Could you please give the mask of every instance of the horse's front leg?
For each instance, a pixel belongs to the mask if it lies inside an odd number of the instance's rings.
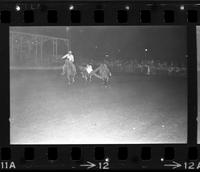
[[[72,83],[76,82],[75,81],[75,77],[72,77]]]
[[[69,86],[71,83],[70,76],[67,76],[67,82]]]
[[[90,73],[89,76],[89,80],[91,83],[92,78],[91,80],[92,75]]]
[[[65,73],[65,64],[64,66],[63,64],[61,76],[62,75],[66,74]]]

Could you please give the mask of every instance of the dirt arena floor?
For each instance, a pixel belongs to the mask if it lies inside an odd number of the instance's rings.
[[[25,71],[11,71],[10,78],[10,104],[11,108],[10,121],[10,136],[11,144],[114,144],[159,143],[187,143],[187,79],[183,77],[155,76],[149,78],[145,76],[122,74],[113,74],[110,87],[105,89],[100,80],[95,79],[90,83],[86,83],[80,78],[76,78],[76,84],[67,87],[64,77],[60,75],[60,71],[33,71],[29,70]]]

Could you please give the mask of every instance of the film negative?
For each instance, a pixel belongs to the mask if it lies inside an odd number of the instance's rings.
[[[184,170],[189,169],[200,169],[199,145],[200,141],[199,108],[198,99],[200,95],[199,89],[200,75],[200,2],[196,1],[69,1],[2,1],[0,3],[0,20],[1,94],[0,136],[0,170],[14,169],[31,170],[46,170],[50,169],[63,170],[130,170],[163,169],[167,170],[176,169]]]

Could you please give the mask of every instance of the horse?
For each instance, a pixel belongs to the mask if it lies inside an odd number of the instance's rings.
[[[63,71],[61,75],[66,75],[67,81],[68,81],[68,85],[70,85],[74,83],[75,81],[75,77],[77,73],[76,70],[76,66],[72,63],[74,62],[72,62],[67,59],[66,58],[65,63],[63,66]]]

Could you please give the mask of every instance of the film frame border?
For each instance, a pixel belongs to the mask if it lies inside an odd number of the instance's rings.
[[[1,99],[4,115],[0,117],[1,128],[0,133],[0,138],[4,138],[0,140],[1,155],[0,161],[11,161],[15,162],[17,169],[36,169],[40,166],[41,169],[47,169],[51,168],[60,169],[72,169],[72,167],[79,169],[77,165],[89,160],[96,163],[103,162],[104,158],[108,157],[111,161],[109,165],[110,169],[124,170],[137,169],[167,169],[163,166],[162,157],[165,162],[175,160],[182,162],[193,162],[198,163],[198,159],[199,146],[197,142],[197,73],[196,69],[197,63],[196,26],[200,24],[200,5],[195,2],[169,2],[152,2],[148,1],[138,2],[125,1],[121,2],[114,2],[110,1],[106,2],[94,1],[95,2],[86,1],[80,2],[76,1],[64,2],[53,2],[49,1],[41,2],[6,2],[2,1],[0,7],[0,26],[3,32],[0,33],[1,40],[3,43],[0,51],[0,55],[8,58],[2,59],[2,64],[8,64],[1,68],[1,72],[6,75],[4,78],[5,83],[1,84],[2,95]],[[187,144],[143,144],[103,145],[37,145],[10,145],[9,120],[9,54],[9,26],[58,26],[67,25],[71,26],[88,25],[100,26],[105,25],[130,25],[134,26],[141,25],[184,25],[187,27],[188,55],[188,71],[188,135]],[[192,22],[188,21],[189,11],[196,11],[196,20]],[[122,22],[118,20],[119,14],[121,10]],[[49,19],[55,17],[52,22],[48,22],[48,15],[50,15]],[[15,9],[18,4],[22,8],[18,11]],[[80,20],[73,22],[73,15]],[[166,14],[170,19],[166,23]],[[144,17],[145,23],[142,19],[142,13]],[[73,5],[73,10],[68,9]],[[97,18],[95,22],[95,10]],[[1,16],[3,11],[4,17]],[[102,15],[104,16],[102,20]]]

